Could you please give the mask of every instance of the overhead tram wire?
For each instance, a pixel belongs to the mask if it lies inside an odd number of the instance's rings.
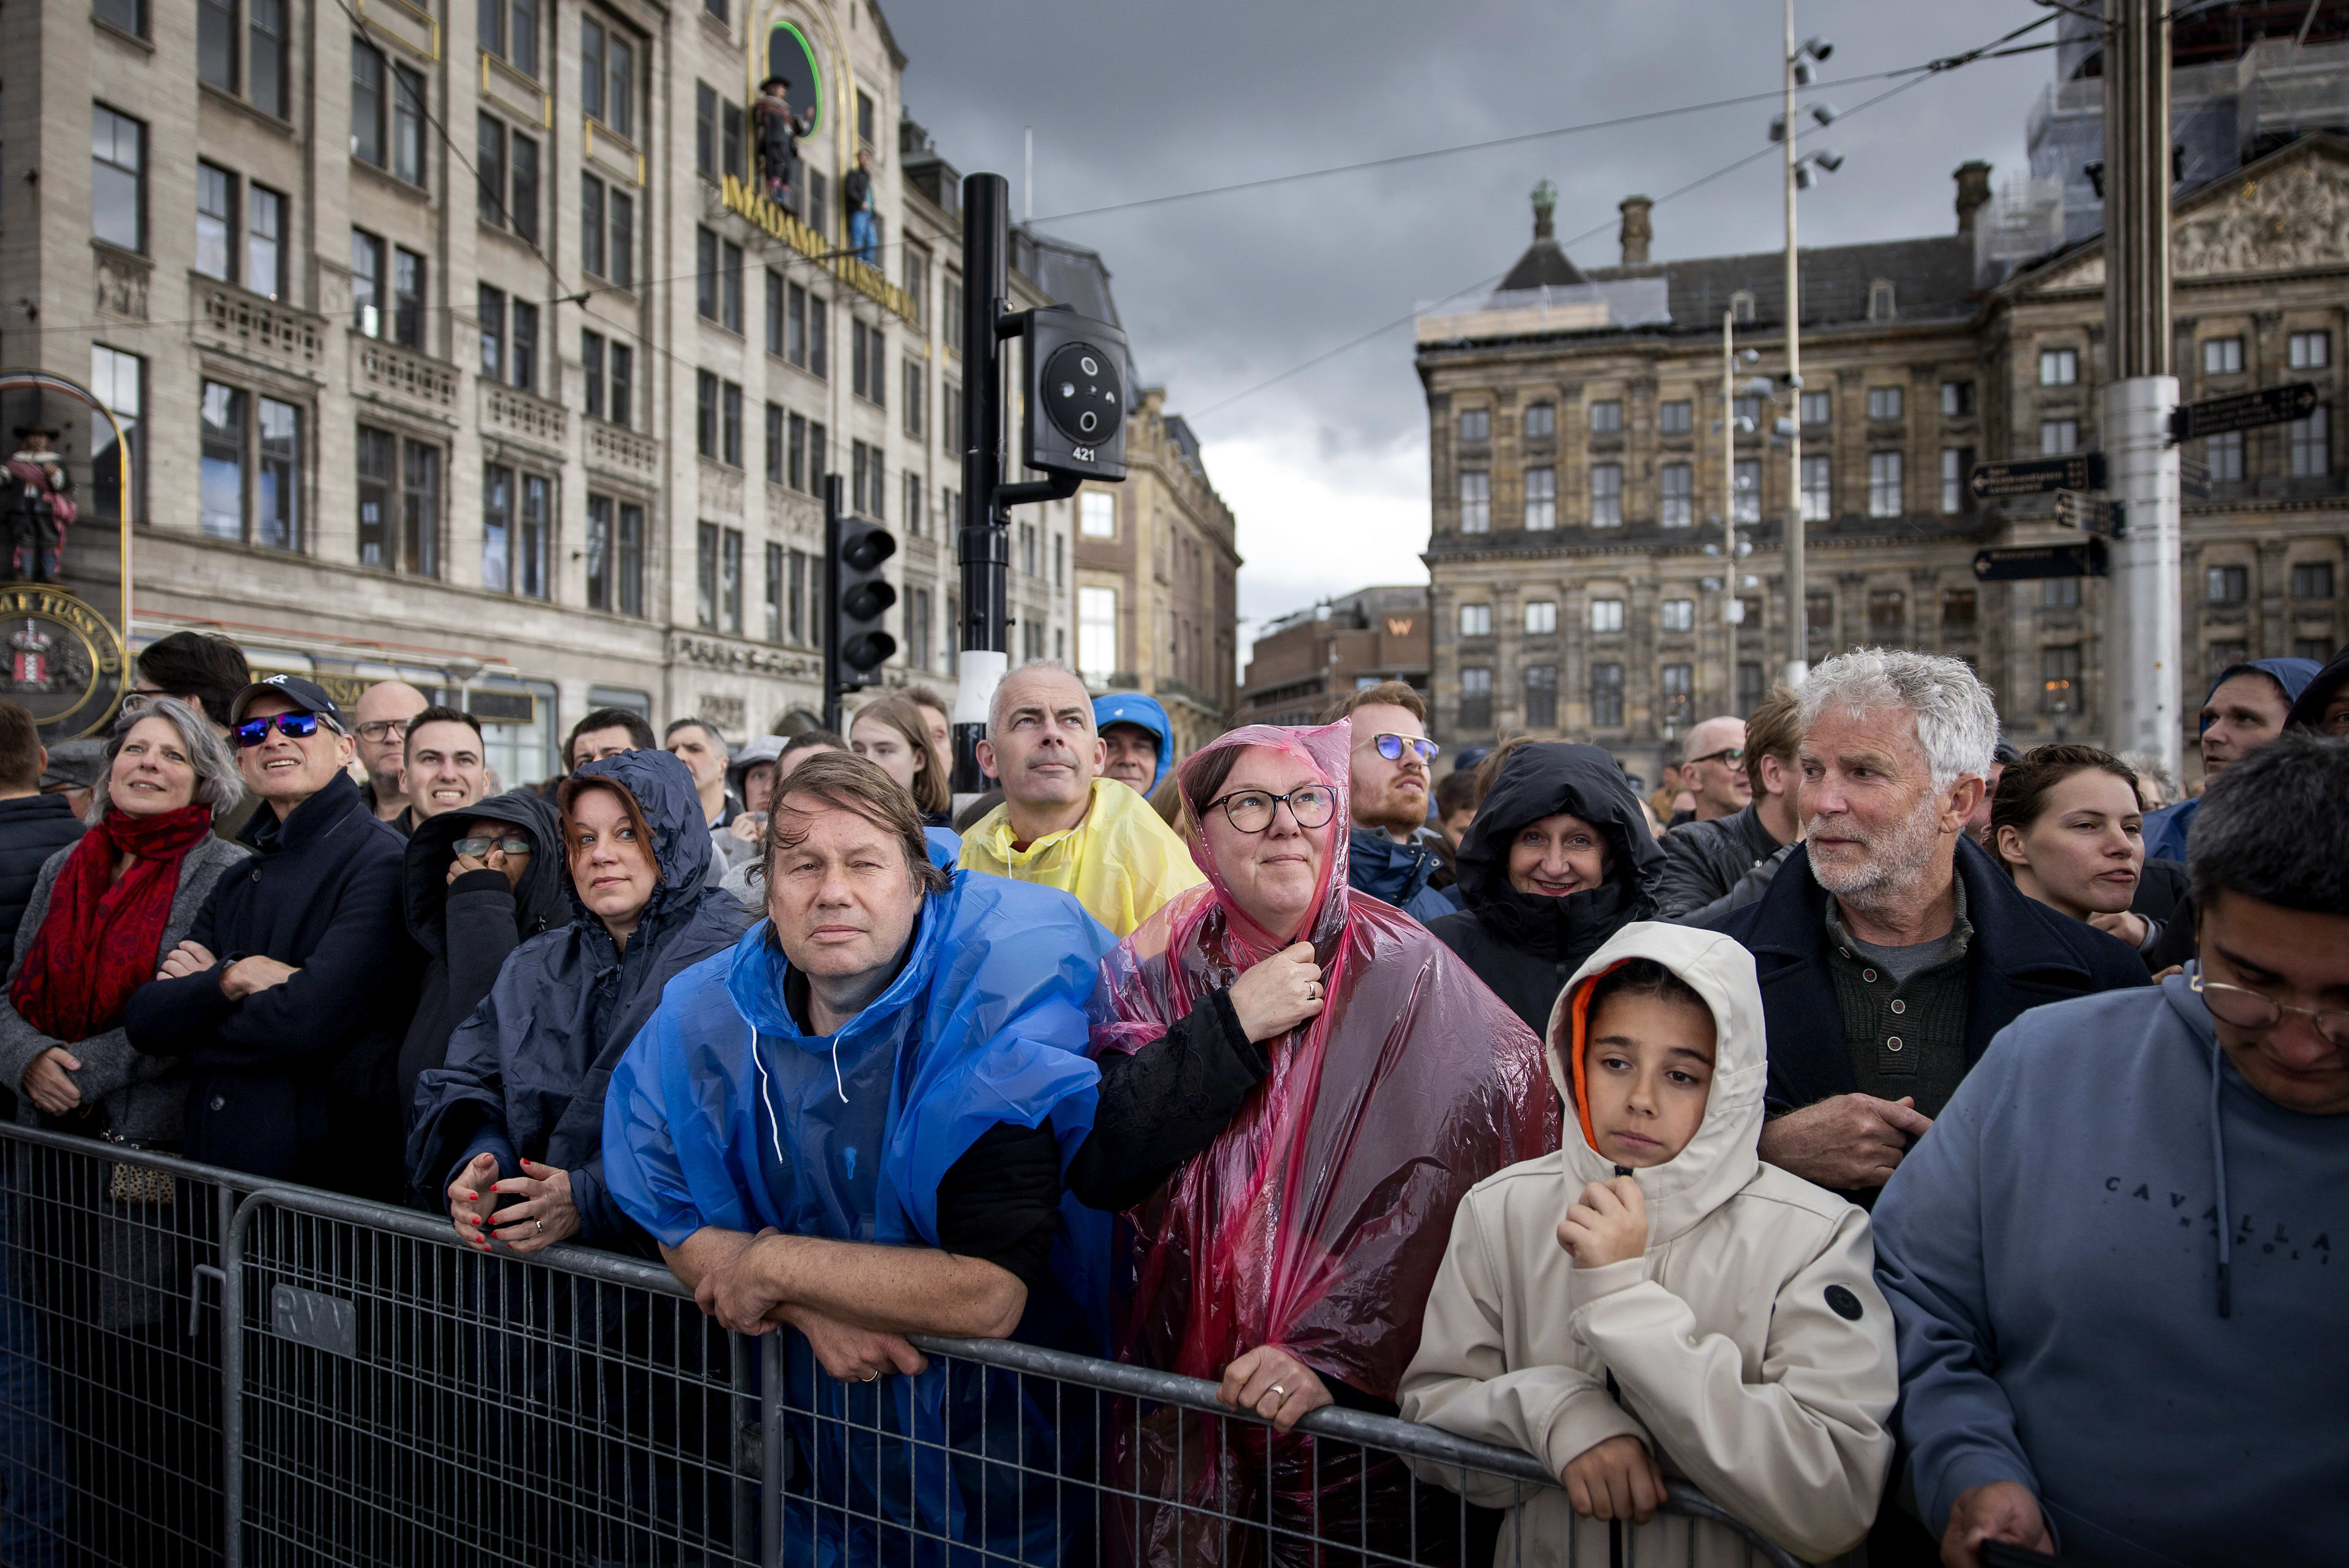
[[[2013,40],[2055,19],[2054,12],[1976,48],[1938,59],[1926,66],[1849,79],[1856,80],[1882,79],[1887,76],[1906,75],[1909,78],[1837,115],[1838,122],[1881,103],[1922,82],[1978,61],[2028,51],[2004,48]],[[1185,416],[1194,421],[1205,419],[1230,406],[1415,320],[1421,313],[1416,307],[1410,313],[1388,322]],[[1758,160],[1777,155],[1778,149],[1771,144],[1740,158],[1658,198],[1653,205],[1660,206],[1722,178]],[[1491,286],[1504,275],[1497,274],[1438,297],[1441,303]],[[1567,249],[1604,234],[1611,224],[1604,222],[1560,243]],[[1811,125],[1794,131],[1797,139],[1825,128]],[[2038,44],[2029,49],[2050,47],[2053,44]]]

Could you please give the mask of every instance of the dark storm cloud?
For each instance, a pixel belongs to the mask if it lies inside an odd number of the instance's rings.
[[[1620,0],[1548,6],[1461,0],[1436,6],[1390,0],[1186,0],[1184,5],[1056,4],[1047,0],[892,0],[885,15],[906,54],[905,104],[957,168],[1005,172],[1019,211],[1022,126],[1036,127],[1037,216],[1766,89],[1775,84],[1781,19],[1770,0]],[[1659,197],[1761,145],[1772,106],[1758,104],[1272,188],[1048,223],[1050,231],[1102,251],[1141,368],[1179,410],[1202,411],[1309,358],[1506,269],[1529,239],[1528,189],[1545,176],[1559,186],[1559,235],[1602,231],[1571,250],[1587,265],[1615,261],[1615,202],[1634,191]],[[1848,159],[1840,174],[1804,198],[1805,239],[1823,243],[1946,232],[1952,224],[1951,170],[1970,156],[1992,159],[1996,181],[2019,171],[2029,104],[2053,72],[2051,54],[1982,64],[1917,88],[1822,135]],[[1337,464],[1413,440],[1425,416],[1404,327],[1197,421],[1206,441],[1280,442],[1301,467]],[[1836,42],[1826,78],[1877,72],[1975,47],[2046,12],[2024,0],[1928,4],[1923,0],[1805,0],[1797,26]],[[1765,161],[1655,211],[1657,257],[1775,248],[1782,235],[1777,178]],[[1834,88],[1826,96],[1847,111],[1889,83]],[[1340,561],[1319,592],[1352,587],[1358,567]]]

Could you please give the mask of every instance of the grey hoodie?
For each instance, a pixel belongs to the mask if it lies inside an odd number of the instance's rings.
[[[2095,1563],[2338,1563],[2349,1546],[2349,1355],[2340,1345],[2349,1280],[2331,1272],[2334,1252],[2349,1245],[2349,1118],[2287,1111],[2253,1089],[2220,1051],[2204,1002],[2181,974],[2151,988],[2106,992],[2030,1010],[1999,1033],[1931,1129],[1902,1162],[1875,1209],[1879,1276],[1897,1316],[1904,1387],[1901,1424],[1920,1508],[1937,1533],[1960,1492],[2003,1480],[2032,1489],[2066,1560]]]

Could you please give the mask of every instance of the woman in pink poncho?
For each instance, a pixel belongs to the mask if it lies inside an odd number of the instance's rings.
[[[1391,1414],[1459,1199],[1483,1177],[1557,1147],[1559,1110],[1537,1038],[1423,925],[1347,885],[1349,722],[1317,729],[1242,728],[1195,753],[1178,772],[1206,885],[1176,897],[1110,955],[1094,1003],[1094,1047],[1104,1074],[1096,1130],[1069,1172],[1081,1199],[1127,1214],[1134,1280],[1120,1341],[1125,1360],[1220,1382],[1225,1403],[1272,1419],[1275,1431],[1163,1409],[1124,1427],[1118,1470],[1134,1493],[1272,1526],[1224,1528],[1185,1507],[1139,1504],[1123,1535],[1154,1564],[1318,1559],[1304,1538],[1375,1544],[1407,1524],[1409,1482],[1399,1463],[1374,1459],[1366,1476],[1356,1450],[1289,1433],[1299,1417],[1330,1402]]]

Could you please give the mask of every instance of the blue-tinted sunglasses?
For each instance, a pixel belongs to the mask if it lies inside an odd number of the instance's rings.
[[[315,713],[288,711],[274,715],[247,720],[236,724],[233,731],[237,744],[243,749],[257,746],[265,742],[273,723],[283,735],[292,739],[305,739],[315,734],[323,721]]]
[[[1423,763],[1431,762],[1442,750],[1437,743],[1424,738],[1408,737],[1392,732],[1381,732],[1371,739],[1377,756],[1391,762],[1400,761],[1407,749]]]

